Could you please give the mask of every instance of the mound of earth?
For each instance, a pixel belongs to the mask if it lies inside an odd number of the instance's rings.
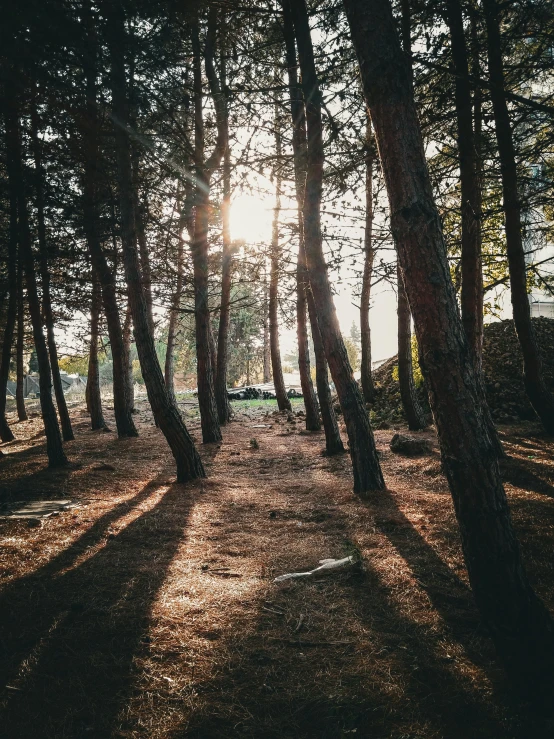
[[[487,398],[494,420],[501,423],[514,423],[524,420],[534,420],[536,416],[527,398],[523,384],[522,369],[522,356],[512,319],[486,325],[484,331],[483,366],[486,392]],[[404,420],[397,376],[397,356],[393,356],[373,373],[377,393],[375,403],[372,408],[373,423],[396,423]],[[532,319],[542,357],[545,381],[550,390],[554,392],[554,320],[542,317]],[[429,410],[425,389],[422,383],[417,389],[418,396],[425,409]]]

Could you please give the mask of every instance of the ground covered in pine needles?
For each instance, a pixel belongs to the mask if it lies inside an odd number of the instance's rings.
[[[66,445],[72,465],[61,471],[45,470],[45,447],[39,417],[13,427],[18,440],[1,446],[0,487],[2,501],[68,498],[79,505],[34,527],[24,521],[0,520],[0,736],[12,739],[105,739],[112,737],[155,739],[250,737],[335,737],[480,739],[554,736],[554,724],[511,697],[469,592],[452,507],[432,431],[422,434],[434,442],[434,454],[410,459],[391,454],[388,445],[394,429],[375,432],[389,489],[366,504],[352,496],[348,457],[324,458],[322,435],[303,432],[303,418],[267,414],[267,408],[243,410],[224,432],[223,444],[200,447],[210,478],[192,485],[175,485],[172,458],[144,403],[139,403],[139,438],[118,441],[114,433],[91,433],[83,407],[72,408],[77,440]],[[517,529],[534,586],[553,610],[554,470],[551,442],[532,424],[501,428],[509,456],[503,469]],[[323,578],[274,583],[275,575],[314,568],[321,559],[353,554],[361,564]],[[198,420],[190,424],[199,439]]]

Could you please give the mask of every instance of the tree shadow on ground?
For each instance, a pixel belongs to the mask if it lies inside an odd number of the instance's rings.
[[[442,737],[450,739],[483,739],[514,737],[513,726],[505,727],[495,713],[495,705],[476,691],[470,667],[497,680],[499,671],[491,665],[490,645],[477,636],[479,621],[470,592],[412,526],[399,509],[392,493],[386,492],[380,505],[369,508],[378,526],[410,568],[447,626],[443,630],[404,610],[407,597],[382,579],[383,575],[366,560],[364,571],[324,579],[291,581],[283,588],[269,582],[257,605],[256,618],[233,631],[219,648],[226,657],[214,670],[215,678],[197,687],[206,704],[170,735],[172,739],[222,739],[226,737],[263,737],[267,739],[332,738],[349,735],[379,739],[394,737]],[[329,546],[336,546],[337,532],[348,538],[348,518],[342,510],[333,507]],[[309,538],[304,562],[313,559]],[[458,648],[452,655],[448,652],[447,639]],[[390,526],[390,512],[395,512],[396,525]],[[304,627],[298,614],[304,614],[308,625]],[[297,518],[309,519],[297,510]],[[464,664],[457,663],[461,654]]]
[[[4,590],[0,604],[1,661],[0,684],[4,687],[1,696],[3,736],[13,739],[76,739],[83,736],[104,739],[117,731],[118,712],[127,701],[133,675],[133,658],[148,646],[143,640],[148,630],[151,608],[177,550],[183,539],[194,497],[194,486],[171,485],[165,493],[159,491],[160,482],[152,481],[131,499],[118,505],[103,516],[77,541],[35,572],[14,582]],[[130,511],[154,503],[152,507],[132,521],[116,535],[108,533],[108,528]],[[98,544],[104,545],[87,558],[87,550]]]

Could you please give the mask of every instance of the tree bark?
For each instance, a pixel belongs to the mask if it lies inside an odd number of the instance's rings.
[[[369,318],[372,276],[375,252],[373,244],[373,170],[374,144],[370,117],[367,113],[366,127],[365,176],[366,209],[365,214],[364,253],[364,265],[360,299],[361,383],[364,400],[371,405],[375,399],[375,389],[372,376],[371,332]]]
[[[97,430],[106,428],[106,424],[103,416],[100,386],[98,353],[99,331],[99,326],[102,296],[101,295],[101,287],[94,269],[92,271],[92,282],[90,338],[89,359],[88,367],[86,395],[87,395],[87,405],[91,418],[91,426],[92,430]]]
[[[6,103],[6,118],[7,160],[9,179],[17,200],[19,246],[21,250],[21,258],[25,274],[29,309],[39,370],[39,384],[41,411],[45,429],[47,452],[50,467],[64,466],[67,462],[51,392],[52,382],[47,345],[43,332],[42,318],[37,288],[34,257],[33,256],[27,206],[27,198],[24,178],[18,103],[14,90],[10,90]]]
[[[509,113],[506,100],[499,20],[499,12],[496,0],[483,0],[487,33],[487,47],[490,87],[501,173],[506,242],[514,322],[523,357],[523,379],[528,398],[548,434],[554,434],[554,397],[545,384],[540,353],[532,323],[527,286],[525,256],[522,239],[521,206],[518,190],[518,182],[516,158]]]
[[[5,117],[8,180],[9,192],[9,225],[7,259],[8,286],[9,294],[0,361],[0,439],[4,442],[12,441],[14,437],[6,418],[7,385],[10,367],[14,331],[17,317],[18,288],[18,206],[14,168],[16,164],[13,160],[15,143],[13,139],[15,132],[9,128],[14,125],[14,118],[10,119],[10,113],[7,109]]]
[[[455,74],[455,103],[457,123],[457,137],[460,173],[461,201],[461,309],[462,321],[469,345],[475,355],[476,367],[480,372],[483,335],[483,289],[481,239],[481,188],[478,173],[477,156],[474,139],[472,101],[467,48],[460,0],[446,0],[446,18],[450,33],[452,57]]]
[[[397,288],[398,294],[397,298],[398,360],[399,387],[404,414],[410,430],[420,430],[426,427],[425,415],[416,394],[413,372],[411,330],[411,315],[408,300],[400,267],[397,267]]]
[[[271,382],[271,354],[269,328],[269,287],[267,273],[267,263],[264,266],[264,292],[263,315],[263,380],[266,384]]]
[[[333,299],[323,252],[320,218],[324,156],[322,132],[321,96],[317,76],[305,0],[295,0],[292,6],[295,31],[297,41],[306,113],[308,147],[306,187],[304,205],[304,227],[307,262],[318,321],[327,359],[342,409],[349,439],[354,479],[354,492],[365,498],[370,491],[381,490],[385,486],[376,450],[372,431],[359,387],[354,378],[334,308]]]
[[[174,356],[179,318],[179,311],[184,281],[184,242],[183,233],[186,223],[186,203],[180,204],[181,214],[179,219],[178,232],[178,240],[176,270],[176,280],[175,289],[172,298],[169,316],[167,343],[164,373],[166,387],[171,396],[175,401],[174,382]]]
[[[114,412],[118,437],[134,437],[138,435],[132,416],[133,403],[129,391],[128,376],[117,296],[115,275],[108,264],[101,243],[99,227],[99,215],[98,196],[100,167],[99,130],[96,81],[97,73],[97,45],[96,32],[89,0],[82,4],[82,19],[85,35],[85,48],[82,58],[85,77],[86,110],[81,123],[81,132],[83,143],[83,209],[85,234],[92,264],[101,286],[102,300],[112,355],[113,377]]]
[[[227,390],[228,358],[228,339],[230,320],[230,308],[233,255],[230,228],[231,170],[231,165],[228,126],[228,120],[229,114],[227,97],[225,91],[227,87],[226,59],[223,51],[220,61],[220,87],[222,91],[224,102],[224,108],[223,125],[226,130],[225,135],[226,143],[223,160],[223,198],[221,207],[222,229],[222,269],[220,310],[217,347],[217,365],[215,379],[215,394],[220,424],[224,425],[232,418],[232,412]],[[224,15],[220,26],[224,35]]]
[[[297,264],[297,337],[299,361],[299,371],[306,413],[306,429],[310,431],[319,431],[321,427],[318,403],[312,382],[306,317],[307,301],[307,292],[309,288],[309,277],[307,269],[304,240],[303,209],[307,159],[306,123],[302,91],[298,81],[298,69],[293,22],[289,7],[286,2],[283,8],[283,32],[285,43],[292,128],[292,139],[295,179],[295,188],[298,212],[298,228],[299,242]]]
[[[120,0],[107,0],[108,20],[108,43],[111,65],[111,80],[113,117],[118,123],[114,127],[121,220],[121,235],[125,273],[133,319],[135,338],[143,377],[155,420],[167,440],[176,462],[178,482],[185,482],[205,476],[204,468],[193,441],[184,424],[178,409],[166,388],[155,348],[154,338],[150,329],[147,306],[142,283],[134,214],[134,200],[130,142],[125,129],[129,120],[129,112],[125,73],[125,52],[127,45],[124,10]]]
[[[494,448],[488,433],[472,357],[458,313],[439,216],[435,205],[413,96],[409,61],[401,49],[389,0],[343,0],[358,59],[365,95],[372,116],[390,203],[391,225],[414,318],[424,373],[441,446],[442,462],[452,493],[471,585],[479,608],[499,651],[514,678],[521,686],[526,682],[530,690],[551,690],[554,647],[553,624],[548,612],[529,584],[511,521]]]
[[[16,405],[19,422],[28,420],[25,404],[24,393],[24,350],[25,328],[24,319],[25,313],[24,304],[23,281],[23,269],[20,252],[18,256],[17,277],[17,328],[16,351]]]
[[[278,407],[280,411],[291,411],[292,407],[287,394],[283,376],[279,340],[278,305],[278,287],[281,251],[279,245],[279,217],[281,205],[281,177],[280,170],[281,144],[280,123],[278,119],[278,109],[276,104],[275,109],[275,139],[277,164],[274,171],[275,187],[275,204],[273,216],[270,252],[269,312],[269,328],[272,375]]]
[[[132,353],[131,349],[132,345],[133,332],[132,323],[132,312],[130,299],[128,298],[122,330],[123,342],[123,350],[125,373],[126,391],[129,401],[131,412],[134,412],[135,408],[134,385],[134,379]],[[152,326],[149,320],[149,330]],[[148,306],[147,308],[147,316],[148,314]]]
[[[398,363],[399,384],[402,406],[410,430],[420,430],[426,426],[425,417],[416,395],[413,377],[413,371],[411,337],[411,314],[410,307],[399,262],[397,266],[397,307]],[[402,24],[402,43],[403,49],[410,62],[410,76],[412,73],[411,28],[411,21],[410,0],[401,0]]]
[[[38,115],[36,107],[36,89],[33,89],[31,108],[31,144],[33,153],[35,169],[35,191],[37,215],[37,226],[39,250],[39,258],[42,293],[42,311],[44,324],[46,328],[46,337],[55,396],[60,420],[63,440],[68,441],[75,440],[63,388],[58,361],[57,349],[55,340],[54,325],[50,287],[50,275],[48,263],[48,249],[44,213],[44,172],[42,164],[42,153],[38,133]]]
[[[197,16],[192,25],[194,89],[195,127],[195,162],[196,180],[194,233],[191,243],[194,281],[198,401],[200,410],[203,443],[219,442],[222,438],[215,395],[210,338],[211,329],[210,322],[208,282],[208,254],[209,250],[208,237],[210,180],[213,170],[219,163],[224,152],[226,141],[224,126],[222,133],[221,109],[218,110],[218,140],[209,164],[205,161],[204,150],[204,131],[202,105],[202,86],[201,57],[198,22]],[[213,55],[215,43],[215,33],[216,13],[212,6],[209,15],[209,25],[205,53],[206,72],[211,84],[215,104],[219,106],[221,99],[213,65]]]

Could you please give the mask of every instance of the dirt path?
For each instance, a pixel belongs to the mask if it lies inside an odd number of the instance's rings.
[[[387,446],[393,431],[376,432],[389,491],[367,505],[352,496],[348,457],[323,458],[321,436],[302,432],[302,418],[243,414],[225,430],[223,444],[201,449],[210,475],[206,482],[185,486],[174,484],[172,460],[144,405],[140,407],[140,438],[118,441],[113,433],[91,433],[82,410],[74,409],[77,440],[66,446],[73,465],[62,472],[44,471],[45,453],[38,418],[16,427],[19,440],[2,447],[0,490],[5,501],[68,496],[81,504],[34,529],[23,522],[1,521],[0,661],[1,737],[33,739],[227,737],[373,737],[470,738],[552,736],[554,727],[512,706],[468,590],[451,504],[437,455],[410,461],[391,454]],[[552,608],[554,513],[550,443],[513,432],[505,441],[514,458],[505,467],[514,513],[534,582]],[[320,559],[350,555],[361,558],[362,568],[320,579],[274,584],[275,575],[315,567]]]

